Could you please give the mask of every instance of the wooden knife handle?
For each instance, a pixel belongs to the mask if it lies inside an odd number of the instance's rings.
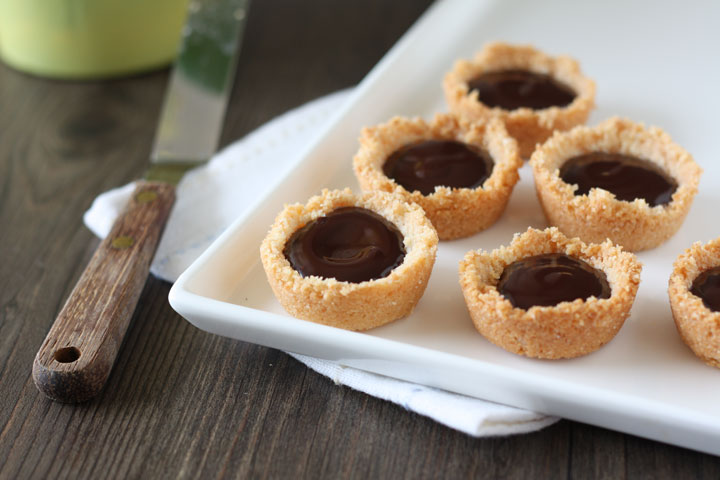
[[[175,188],[171,185],[158,182],[139,182],[126,209],[115,222],[109,235],[102,241],[59,314],[35,357],[33,368],[33,378],[38,389],[49,398],[63,402],[81,402],[96,396],[102,389],[111,371],[149,272],[149,268],[175,199]]]

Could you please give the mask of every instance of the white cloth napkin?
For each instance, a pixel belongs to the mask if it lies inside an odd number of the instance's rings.
[[[347,98],[350,91],[342,91],[316,100],[280,116],[220,152],[205,166],[188,173],[178,186],[177,200],[151,268],[155,275],[172,283],[248,205],[264,191],[270,178],[279,176],[290,167],[330,116]],[[534,431],[556,422],[557,418],[402,381],[340,365],[329,361],[293,354],[295,358],[337,383],[395,403],[450,427],[474,436],[507,435]],[[106,236],[114,221],[128,200],[135,185],[129,184],[99,196],[84,216],[86,226],[100,237]]]

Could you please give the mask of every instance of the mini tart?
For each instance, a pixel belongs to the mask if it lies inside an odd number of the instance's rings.
[[[440,240],[448,240],[469,236],[487,228],[495,222],[504,211],[512,191],[519,178],[518,170],[522,164],[515,140],[507,134],[502,122],[494,120],[485,124],[466,124],[447,114],[437,114],[429,124],[420,118],[409,119],[395,116],[387,123],[363,129],[360,138],[360,148],[354,159],[354,171],[362,190],[393,192],[421,206],[436,229]],[[383,166],[387,158],[401,147],[418,141],[433,140],[452,140],[475,146],[488,152],[494,161],[492,173],[481,186],[473,189],[463,188],[436,187],[435,192],[427,196],[418,191],[410,192],[383,173]]]
[[[536,358],[553,359],[577,357],[597,350],[613,338],[629,315],[640,282],[641,265],[634,255],[607,241],[601,244],[586,244],[576,238],[569,239],[555,228],[549,228],[542,231],[530,228],[524,234],[516,234],[509,246],[496,249],[489,253],[481,250],[468,252],[460,263],[460,282],[468,309],[476,329],[491,342],[513,353]],[[499,279],[506,267],[518,260],[546,253],[563,253],[582,260],[605,273],[612,292],[610,298],[602,299],[591,297],[586,300],[578,299],[571,302],[562,302],[555,306],[534,306],[527,310],[514,307],[496,288]]]
[[[595,127],[578,126],[568,132],[558,132],[549,140],[535,151],[530,160],[533,169],[537,194],[549,224],[556,226],[568,236],[577,236],[587,242],[601,242],[608,238],[632,252],[654,248],[667,240],[678,230],[687,214],[697,191],[701,170],[689,153],[673,142],[667,133],[656,127],[648,128],[625,119],[611,118]],[[596,151],[622,154],[638,157],[655,163],[676,180],[678,185],[669,204],[652,207],[642,198],[630,202],[617,200],[613,194],[603,189],[594,188],[586,195],[574,195],[577,186],[565,183],[559,176],[559,169],[565,161],[573,157]]]
[[[516,46],[498,42],[487,44],[471,61],[459,60],[445,77],[443,84],[446,101],[451,112],[466,120],[474,122],[482,122],[494,117],[503,120],[510,135],[518,141],[521,156],[526,159],[531,155],[537,144],[543,142],[556,130],[567,130],[586,121],[590,112],[594,108],[595,84],[592,80],[582,75],[577,61],[567,56],[551,57],[530,46]],[[497,107],[489,107],[478,100],[478,93],[474,91],[469,93],[468,81],[485,72],[499,71],[517,69],[549,75],[574,90],[576,97],[569,105],[562,107],[554,107],[538,110],[527,108],[508,110]]]
[[[673,266],[673,271],[670,277],[668,291],[672,313],[678,332],[683,340],[697,356],[709,365],[720,368],[720,312],[715,312],[707,308],[701,299],[689,291],[693,283],[700,274],[707,270],[720,266],[720,237],[704,245],[696,243],[677,258]]]
[[[275,220],[260,249],[262,263],[272,290],[280,303],[287,312],[298,318],[350,330],[367,330],[404,317],[411,312],[425,290],[435,259],[438,241],[436,232],[420,207],[406,202],[399,196],[381,192],[368,193],[358,197],[348,189],[331,191],[323,190],[321,194],[310,198],[305,205],[297,204],[287,205]],[[402,263],[386,277],[358,283],[352,283],[314,276],[302,277],[291,265],[283,253],[285,245],[294,232],[310,222],[339,208],[352,206],[366,208],[382,216],[396,225],[404,237],[405,257]]]

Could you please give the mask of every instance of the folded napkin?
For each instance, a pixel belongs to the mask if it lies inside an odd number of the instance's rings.
[[[311,102],[276,118],[217,154],[207,165],[188,173],[177,187],[177,200],[151,268],[152,273],[172,283],[252,201],[263,194],[271,177],[277,178],[290,168],[315,134],[348,97],[349,91],[341,91]],[[556,422],[556,418],[407,382],[343,366],[333,362],[295,354],[290,354],[310,368],[330,378],[335,382],[400,405],[409,410],[427,416],[440,423],[473,436],[507,435],[534,431]],[[106,236],[116,217],[125,206],[134,188],[132,183],[99,196],[84,216],[85,225],[100,237]]]

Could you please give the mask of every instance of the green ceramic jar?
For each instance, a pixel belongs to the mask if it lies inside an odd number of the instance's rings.
[[[176,55],[181,31],[186,15],[188,0],[0,0],[0,58],[9,65],[19,70],[42,76],[61,78],[96,78],[117,76],[154,69],[170,63]]]

